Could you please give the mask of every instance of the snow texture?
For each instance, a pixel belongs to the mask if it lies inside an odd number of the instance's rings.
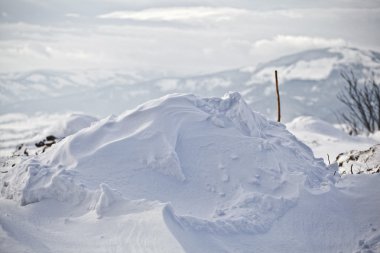
[[[55,114],[49,115],[45,114],[41,114],[33,116],[29,116],[22,114],[6,114],[0,116],[0,156],[10,156],[17,146],[22,145],[29,150],[35,149],[35,143],[39,142],[46,138],[47,136],[52,135],[59,139],[73,134],[84,128],[88,127],[97,120],[95,117],[81,114],[71,113],[66,114]]]
[[[111,116],[98,121],[65,138],[40,155],[24,157],[13,167],[6,167],[7,172],[0,175],[0,236],[0,250],[14,252],[106,252],[288,252],[347,252],[369,248],[376,250],[379,244],[377,235],[368,230],[370,224],[372,229],[380,229],[379,175],[359,175],[351,178],[334,176],[334,171],[324,165],[323,159],[316,159],[310,149],[287,130],[283,124],[270,121],[260,114],[252,111],[239,93],[231,92],[220,98],[205,98],[184,94],[174,94],[150,101],[118,116]]]

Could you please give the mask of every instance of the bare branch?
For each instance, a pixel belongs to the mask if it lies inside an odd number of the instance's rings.
[[[346,84],[343,90],[337,96],[338,100],[342,102],[347,107],[347,112],[342,114],[340,119],[350,127],[350,134],[357,134],[363,130],[372,133],[380,129],[380,88],[373,79],[371,84],[367,82],[360,84],[352,70],[348,73],[344,72],[341,75]]]

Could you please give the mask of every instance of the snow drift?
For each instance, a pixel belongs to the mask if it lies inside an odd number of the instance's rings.
[[[26,230],[35,235],[44,245],[37,245],[24,240],[21,244],[36,252],[42,252],[45,248],[54,251],[71,252],[67,245],[75,242],[83,252],[101,252],[109,249],[110,241],[96,242],[97,247],[92,246],[97,236],[94,231],[102,228],[121,242],[114,244],[117,252],[250,252],[254,249],[263,252],[277,252],[284,244],[287,251],[334,252],[342,247],[353,247],[352,242],[343,241],[336,243],[327,239],[324,231],[331,220],[321,221],[314,239],[299,235],[300,239],[314,241],[311,245],[291,244],[284,231],[296,234],[314,226],[305,224],[312,209],[314,222],[323,218],[327,212],[320,207],[324,201],[338,210],[338,214],[328,213],[334,219],[343,220],[342,225],[351,231],[348,238],[357,238],[362,231],[352,231],[353,227],[370,219],[375,221],[379,214],[365,214],[354,221],[344,221],[353,214],[343,212],[351,204],[349,196],[344,198],[343,208],[335,206],[340,193],[336,187],[332,169],[325,166],[322,159],[315,159],[310,149],[290,134],[282,124],[266,120],[263,116],[251,110],[239,93],[229,93],[221,98],[200,98],[193,95],[170,95],[146,103],[119,116],[109,116],[67,137],[43,154],[23,160],[8,172],[1,175],[0,189],[2,198],[11,199],[25,207],[17,208],[8,203],[1,208],[6,212],[14,212],[21,217],[26,215],[23,210],[44,207],[53,210],[50,219],[63,220],[72,225],[57,225],[61,233],[85,233],[80,242],[73,236],[63,236],[66,243],[62,249],[56,241],[58,235],[48,236],[46,230],[34,233],[33,227],[37,225],[32,222]],[[5,224],[10,218],[2,217],[5,221],[2,229],[12,238],[10,225]],[[279,241],[270,247],[257,241],[267,242],[270,237]],[[315,241],[321,241],[318,247],[312,245]],[[334,226],[330,235],[338,233]],[[379,181],[370,178],[372,185]],[[368,208],[373,211],[379,206]]]

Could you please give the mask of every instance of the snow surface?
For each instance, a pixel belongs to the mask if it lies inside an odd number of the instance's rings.
[[[287,130],[283,124],[269,121],[263,116],[252,111],[239,93],[229,93],[221,98],[202,98],[192,95],[179,94],[169,95],[146,103],[119,116],[111,116],[95,122],[64,139],[39,156],[24,157],[13,167],[4,167],[0,176],[0,248],[2,252],[235,252],[349,252],[371,250],[376,253],[380,246],[380,205],[379,174],[367,175],[334,176],[335,166],[326,167],[322,159],[314,158],[312,151]],[[331,130],[317,127],[326,133]]]
[[[322,157],[328,165],[328,160],[329,158],[331,163],[335,161],[337,156],[342,153],[355,149],[363,150],[367,149],[375,144],[380,143],[380,134],[373,134],[369,136],[351,136],[339,128],[327,122],[317,118],[308,116],[295,118],[293,121],[286,124],[288,130],[294,134],[312,149],[316,157]]]

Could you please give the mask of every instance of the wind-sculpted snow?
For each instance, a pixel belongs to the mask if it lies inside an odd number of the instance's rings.
[[[11,199],[24,206],[19,209],[9,204],[2,207],[5,213],[12,212],[20,217],[29,216],[22,210],[50,209],[47,220],[56,220],[58,224],[35,233],[36,240],[43,242],[44,246],[23,242],[35,252],[53,251],[62,252],[74,251],[71,245],[75,242],[80,252],[103,252],[112,249],[117,252],[252,252],[252,240],[272,233],[281,241],[281,235],[288,229],[294,234],[299,227],[284,226],[281,222],[290,223],[298,221],[285,218],[312,207],[316,210],[313,215],[319,219],[324,216],[319,206],[322,197],[329,206],[335,204],[340,193],[335,187],[336,179],[321,159],[315,159],[310,149],[298,140],[280,123],[269,121],[259,114],[252,111],[239,93],[229,93],[221,98],[201,98],[193,95],[173,94],[146,103],[119,116],[110,116],[94,123],[65,138],[38,156],[24,158],[6,173],[1,174],[0,188],[2,198]],[[5,241],[11,244],[12,232],[24,227],[24,233],[33,233],[33,229],[39,221],[31,221],[25,225],[8,225],[9,218],[0,216],[3,233],[7,234]],[[307,213],[299,216],[300,223],[307,224]],[[330,244],[323,242],[319,247],[327,250]],[[83,240],[65,234],[83,235]],[[56,242],[61,232],[62,242]],[[317,248],[306,248],[315,253]],[[55,228],[60,232],[49,234]],[[279,252],[274,250],[261,252]]]
[[[276,187],[290,187],[295,184],[301,184],[305,181],[311,182],[310,186],[319,187],[325,169],[323,163],[314,159],[310,150],[298,141],[279,124],[267,121],[264,117],[251,111],[238,93],[230,93],[222,98],[201,99],[192,95],[171,95],[145,104],[118,117],[108,117],[77,133],[64,139],[50,151],[35,158],[27,160],[11,172],[19,174],[2,190],[7,192],[7,198],[12,196],[8,189],[16,188],[14,198],[26,204],[48,198],[55,198],[60,200],[73,199],[72,192],[76,183],[82,182],[88,189],[94,189],[104,182],[127,194],[127,197],[169,201],[184,214],[192,213],[188,209],[189,202],[198,203],[197,197],[214,203],[205,207],[202,211],[192,210],[203,216],[219,208],[218,202],[224,202],[228,199],[236,199],[236,187],[243,192],[255,192],[255,183],[249,182],[250,177],[258,177],[258,181],[269,181],[272,189],[264,189],[263,193],[271,195]],[[167,193],[171,188],[184,188],[177,192]],[[184,201],[185,195],[192,195],[194,199]],[[297,171],[302,175],[288,175]],[[229,207],[224,207],[224,212],[230,212]],[[222,176],[230,179],[222,182]],[[15,182],[22,185],[13,186]]]

